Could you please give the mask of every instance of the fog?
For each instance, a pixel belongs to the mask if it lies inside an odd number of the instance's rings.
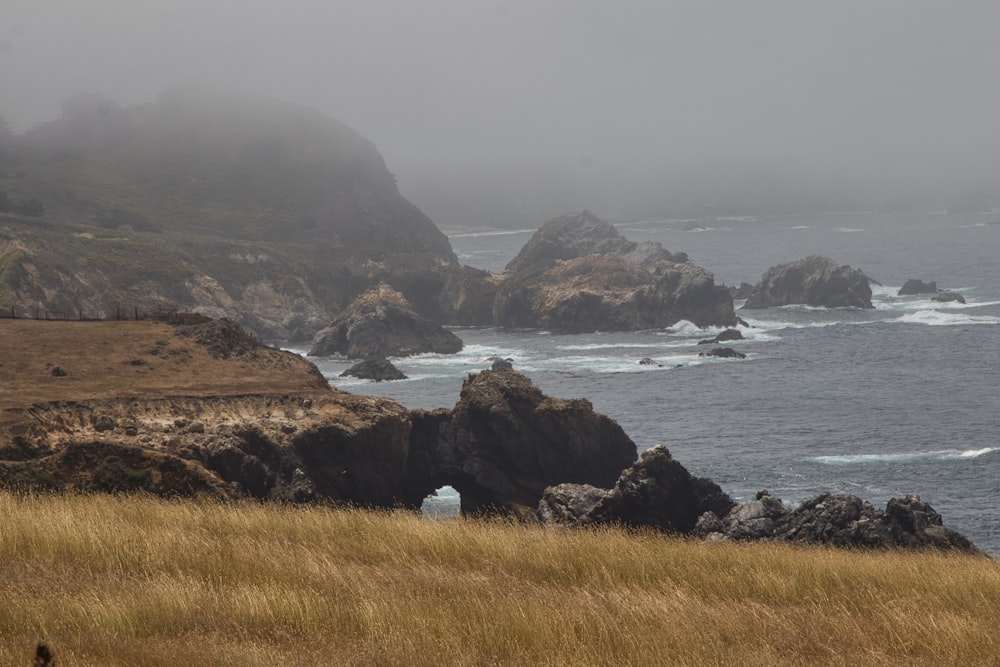
[[[150,102],[170,87],[194,81],[259,93],[318,109],[349,124],[376,143],[398,180],[400,190],[442,226],[535,226],[555,214],[587,208],[612,219],[648,217],[860,209],[929,209],[1000,203],[1000,6],[995,0],[846,0],[822,3],[768,0],[610,2],[558,0],[511,2],[471,0],[309,0],[4,0],[0,13],[0,113],[17,133],[58,116],[61,102],[78,92],[100,92],[122,105]]]

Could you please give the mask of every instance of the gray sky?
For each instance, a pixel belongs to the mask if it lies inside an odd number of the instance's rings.
[[[629,2],[549,0],[508,2],[473,0],[4,0],[0,9],[0,112],[18,132],[58,115],[60,102],[79,91],[100,92],[123,105],[149,101],[171,86],[193,81],[229,86],[317,108],[346,122],[376,143],[405,193],[441,224],[494,223],[536,225],[552,215],[588,207],[606,216],[637,216],[690,211],[793,207],[804,197],[822,208],[905,204],[938,206],[979,191],[1000,208],[1000,3],[995,0],[750,0]]]

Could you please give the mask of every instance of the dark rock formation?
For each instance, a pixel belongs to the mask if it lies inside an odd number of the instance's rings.
[[[316,334],[309,355],[314,356],[324,356],[342,354],[352,358],[370,359],[391,356],[405,356],[428,352],[447,354],[456,353],[464,346],[459,338],[439,325],[416,314],[411,306],[401,294],[385,284],[380,284],[361,295],[327,327]]]
[[[754,285],[747,282],[743,282],[737,287],[729,287],[730,291],[734,299],[746,299],[753,293]]]
[[[665,447],[658,445],[645,451],[640,460],[623,471],[612,489],[602,489],[586,484],[560,484],[546,489],[538,505],[538,517],[543,523],[559,525],[578,526],[593,524],[617,523],[637,527],[651,527],[668,532],[687,533],[693,530],[699,517],[706,513],[721,516],[726,514],[735,503],[711,480],[694,477],[679,463],[673,459]]]
[[[410,454],[412,498],[422,498],[443,485],[450,485],[460,493],[463,513],[504,512],[527,516],[533,513],[546,487],[563,482],[588,483],[597,486],[610,486],[624,467],[635,461],[636,447],[616,422],[593,411],[592,405],[584,399],[562,400],[546,396],[523,375],[507,368],[472,374],[463,384],[459,401],[452,411],[414,412]]]
[[[820,256],[810,256],[804,259],[770,268],[762,277],[743,307],[749,309],[767,308],[792,304],[802,304],[821,307],[842,307],[873,308],[871,300],[872,294],[869,278],[859,270],[846,265],[839,265],[832,259]]]
[[[500,285],[494,305],[496,325],[515,328],[543,328],[573,332],[601,330],[637,330],[667,327],[681,320],[688,320],[700,326],[735,324],[731,297],[725,287],[715,285],[712,274],[688,262],[684,253],[670,253],[657,243],[636,244],[622,237],[611,225],[586,212],[555,219],[543,226],[508,266],[506,279]]]
[[[707,344],[716,344],[733,340],[745,340],[743,335],[738,329],[726,329],[711,339],[706,339],[699,341],[698,345]]]
[[[905,281],[902,287],[897,292],[898,295],[914,295],[928,293],[938,293],[937,285],[935,281],[931,281],[927,284],[921,280],[912,278]]]
[[[357,363],[341,373],[340,377],[354,377],[362,379],[369,379],[377,382],[407,379],[407,376],[389,361],[385,359],[371,359]]]
[[[745,359],[747,355],[728,347],[718,347],[706,352],[699,353],[698,357],[711,357],[726,358]]]
[[[829,545],[842,547],[889,548],[928,548],[951,549],[978,554],[978,549],[959,533],[943,527],[940,515],[916,496],[910,495],[902,499],[892,498],[884,511],[851,494],[822,494],[806,500],[793,510],[762,490],[756,499],[737,505],[722,517],[715,513],[704,514],[698,521],[695,534],[711,539],[766,540]]]
[[[662,366],[657,362],[649,357],[644,357],[638,362],[640,365],[655,366]]]
[[[957,302],[963,304],[967,303],[962,295],[954,291],[946,290],[938,293],[932,298],[933,301],[940,302]]]

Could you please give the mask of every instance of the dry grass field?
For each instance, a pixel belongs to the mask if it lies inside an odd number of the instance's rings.
[[[0,319],[0,423],[6,407],[21,407],[39,402],[130,396],[151,397],[179,395],[190,396],[219,396],[253,394],[281,394],[316,390],[327,386],[312,366],[297,356],[261,346],[245,357],[225,359],[214,356],[210,348],[181,333],[184,328],[157,321],[59,321],[24,319]],[[55,366],[65,369],[67,375],[53,375]]]
[[[696,543],[651,533],[629,534],[621,530],[561,531],[508,523],[459,520],[432,522],[411,514],[243,503],[228,504],[110,496],[30,496],[0,493],[0,665],[29,665],[38,641],[49,642],[60,666],[323,665],[474,666],[493,665],[997,665],[1000,657],[1000,564],[987,558],[934,554],[856,552],[762,544]]]

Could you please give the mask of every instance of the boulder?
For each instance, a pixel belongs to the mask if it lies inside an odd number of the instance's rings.
[[[414,411],[410,453],[410,499],[421,499],[440,486],[450,485],[460,493],[462,513],[506,513],[532,515],[547,487],[566,482],[590,484],[599,487],[610,487],[623,469],[636,459],[636,446],[615,421],[596,412],[586,399],[563,400],[546,396],[523,375],[511,369],[499,368],[470,375],[461,388],[460,399],[452,411]]]
[[[967,303],[962,295],[954,291],[946,290],[945,291],[941,291],[931,298],[932,300],[938,302],[957,302],[963,304]]]
[[[645,357],[639,360],[639,365],[654,366],[660,367],[662,365],[649,357]]]
[[[309,356],[322,356],[342,354],[350,358],[370,359],[392,356],[406,356],[428,352],[446,354],[458,353],[464,345],[457,336],[439,325],[418,315],[403,296],[384,282],[361,295],[327,327],[316,334]]]
[[[655,242],[636,243],[623,238],[612,225],[585,212],[561,217],[546,223],[507,266],[505,278],[498,288],[493,313],[496,325],[514,328],[542,328],[571,332],[656,329],[670,326],[681,320],[688,320],[700,326],[736,324],[732,300],[726,287],[715,285],[713,274],[688,262],[685,253],[672,253]]]
[[[897,292],[898,295],[914,295],[928,293],[938,293],[937,285],[935,281],[931,281],[927,284],[921,280],[912,278],[905,281],[902,287]]]
[[[407,376],[386,359],[371,359],[357,363],[341,373],[340,377],[354,377],[362,379],[370,379],[377,382],[407,379]]]
[[[846,265],[840,265],[830,258],[814,255],[791,263],[775,266],[767,270],[742,308],[756,309],[799,304],[821,307],[840,307],[873,308],[871,300],[872,294],[869,278],[859,270]]]
[[[686,534],[693,530],[699,517],[707,512],[718,517],[726,514],[735,503],[711,480],[694,477],[678,462],[673,459],[666,447],[658,445],[645,451],[640,460],[623,471],[612,489],[596,489],[591,486],[562,484],[546,489],[538,506],[538,517],[543,523],[572,526],[614,523],[637,527],[651,527],[664,531]]]
[[[728,347],[718,347],[706,352],[699,353],[698,357],[711,357],[726,358],[745,359],[747,355]]]

